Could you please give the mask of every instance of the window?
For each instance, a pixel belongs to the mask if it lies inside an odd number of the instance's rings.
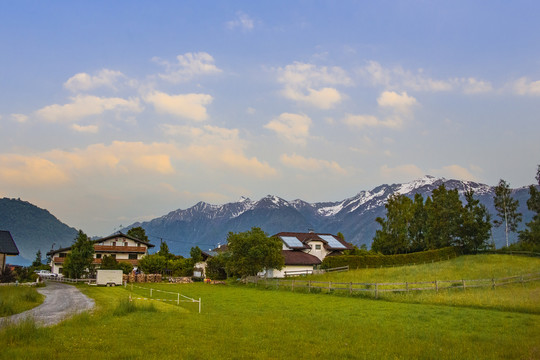
[[[103,254],[96,254],[96,259],[100,259],[102,255]]]
[[[59,275],[60,274],[63,274],[63,269],[61,266],[58,270]]]
[[[116,246],[116,241],[113,241],[112,244],[112,246]]]
[[[316,250],[321,250],[321,245],[320,244],[316,244],[315,247]]]
[[[124,246],[128,246],[128,242],[124,242]]]
[[[137,260],[137,254],[129,254],[129,259],[132,260]]]
[[[68,255],[65,253],[60,253],[59,256],[60,258],[64,258]]]
[[[115,259],[116,259],[116,254],[111,254],[110,256]]]

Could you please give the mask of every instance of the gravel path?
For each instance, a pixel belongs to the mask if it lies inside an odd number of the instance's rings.
[[[77,313],[83,312],[92,309],[95,305],[94,300],[81,293],[75,286],[54,282],[47,282],[46,287],[38,288],[38,291],[45,296],[44,302],[40,305],[32,309],[25,312],[0,319],[0,327],[5,323],[16,323],[28,317],[33,317],[38,325],[49,326],[54,325],[71,316]]]

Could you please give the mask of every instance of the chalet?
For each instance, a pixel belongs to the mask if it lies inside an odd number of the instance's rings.
[[[148,254],[148,249],[154,247],[154,245],[122,233],[118,233],[101,239],[94,240],[94,258],[93,263],[98,269],[104,256],[112,256],[119,262],[125,262],[137,267],[140,259]],[[71,247],[48,251],[47,255],[51,258],[51,271],[56,274],[62,274],[64,262],[67,256],[71,251]]]
[[[3,273],[6,266],[6,256],[15,256],[19,255],[19,251],[9,231],[0,230],[0,274]]]
[[[268,270],[264,275],[278,278],[301,274],[309,274],[319,267],[326,256],[334,256],[343,254],[343,251],[353,249],[352,245],[343,240],[339,237],[331,234],[310,232],[306,233],[290,232],[281,232],[272,236],[281,239],[283,243],[282,254],[284,257],[284,266],[282,270],[272,269]]]

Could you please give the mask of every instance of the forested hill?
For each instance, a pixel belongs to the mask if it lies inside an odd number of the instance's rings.
[[[18,257],[8,257],[6,262],[14,264],[25,264],[32,261],[35,257],[37,251],[40,249],[45,260],[45,253],[50,250],[54,242],[56,249],[60,246],[70,246],[77,234],[77,230],[63,223],[54,216],[48,211],[38,207],[28,202],[18,199],[0,198],[0,230],[6,230],[10,232],[18,247],[20,254]]]

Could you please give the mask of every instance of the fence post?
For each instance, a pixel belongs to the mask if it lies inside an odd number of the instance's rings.
[[[377,300],[378,296],[378,283],[375,283],[375,297]]]
[[[492,278],[492,290],[494,290],[496,285],[495,282],[495,278]]]
[[[330,280],[329,282],[329,293],[330,293],[332,289]]]
[[[351,296],[352,294],[352,282],[350,282],[349,287],[349,292]]]
[[[438,282],[436,279],[435,282],[436,292],[438,292]]]
[[[310,294],[311,290],[311,282],[312,281],[308,280],[308,291]]]
[[[152,290],[154,289],[150,288],[150,298],[152,298]]]
[[[465,280],[463,278],[462,281],[463,290],[465,290],[466,286],[465,284]]]
[[[408,282],[404,283],[406,284],[406,291],[409,292],[409,289]]]
[[[201,313],[201,298],[199,298],[199,313]]]
[[[180,293],[178,293],[177,296],[177,305],[179,305],[180,299]]]

